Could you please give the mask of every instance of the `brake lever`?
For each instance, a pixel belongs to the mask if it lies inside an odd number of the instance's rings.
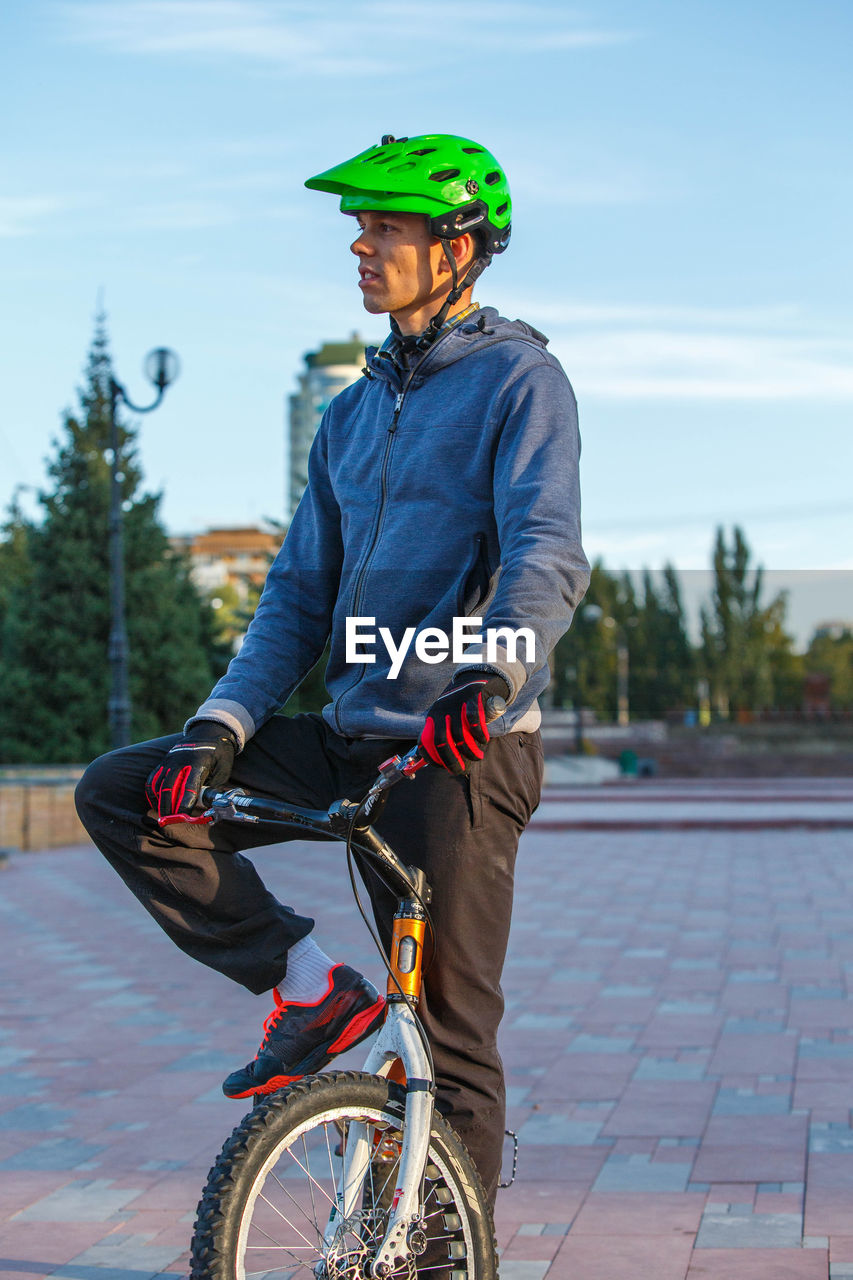
[[[195,816],[187,814],[178,813],[161,817],[157,819],[157,824],[162,828],[173,825],[207,825],[213,823],[215,819],[212,811],[209,810],[201,815]]]
[[[233,797],[247,794],[239,788],[234,788],[229,791],[215,794],[210,806],[200,815],[176,814],[157,819],[160,828],[170,825],[184,824],[189,825],[208,825],[224,820],[255,824],[261,821],[258,817],[237,809]]]

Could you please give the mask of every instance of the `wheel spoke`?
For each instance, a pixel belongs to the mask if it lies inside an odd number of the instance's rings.
[[[291,1202],[298,1211],[314,1229],[318,1236],[318,1240],[322,1240],[322,1233],[319,1228],[316,1218],[316,1211],[313,1219],[299,1203],[285,1186],[273,1169],[270,1175],[281,1191]]]
[[[287,1153],[298,1167],[306,1174],[310,1184],[318,1190],[325,1198],[331,1206],[335,1206],[335,1201],[318,1182],[307,1166],[302,1164],[298,1157],[288,1148]]]
[[[281,1219],[305,1242],[305,1247],[316,1248],[316,1247],[289,1218],[270,1201],[266,1195],[262,1192],[259,1197]],[[260,1231],[261,1229],[253,1222],[253,1228]]]
[[[328,1073],[284,1091],[248,1115],[229,1140],[213,1168],[199,1210],[193,1246],[193,1280],[368,1280],[372,1260],[388,1226],[394,1189],[399,1179],[400,1144],[405,1136],[400,1090],[384,1080],[354,1073]],[[423,1213],[427,1251],[395,1262],[388,1280],[450,1280],[454,1268],[467,1273],[467,1280],[496,1280],[488,1210],[471,1160],[440,1116],[436,1116],[430,1143]],[[349,1177],[346,1220],[339,1215],[338,1195],[343,1175]]]

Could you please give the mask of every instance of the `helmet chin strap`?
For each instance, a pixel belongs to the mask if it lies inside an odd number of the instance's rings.
[[[450,267],[452,278],[452,288],[440,310],[432,317],[427,327],[420,336],[415,339],[412,345],[413,349],[424,351],[434,342],[447,317],[449,310],[476,281],[489,264],[490,257],[479,257],[474,260],[461,283],[458,280],[458,268],[449,238],[439,238]]]

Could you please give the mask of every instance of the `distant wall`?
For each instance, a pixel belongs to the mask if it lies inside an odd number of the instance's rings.
[[[63,770],[6,770],[0,780],[0,848],[32,851],[88,842],[88,837],[76,815],[73,798],[75,785],[83,770],[70,768]]]

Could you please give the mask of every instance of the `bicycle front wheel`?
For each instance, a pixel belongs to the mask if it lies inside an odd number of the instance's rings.
[[[304,1280],[370,1280],[370,1266],[385,1233],[393,1197],[404,1122],[405,1089],[372,1074],[334,1072],[310,1077],[262,1101],[235,1129],[212,1168],[198,1210],[192,1247],[192,1280],[254,1280],[259,1277]],[[493,1280],[498,1275],[492,1223],[479,1175],[462,1143],[441,1116],[434,1115],[425,1180],[423,1231],[412,1241],[419,1250],[391,1274],[403,1280]],[[351,1208],[329,1239],[327,1226],[336,1198],[351,1125],[363,1140],[366,1131],[370,1150],[358,1195],[350,1197]]]

